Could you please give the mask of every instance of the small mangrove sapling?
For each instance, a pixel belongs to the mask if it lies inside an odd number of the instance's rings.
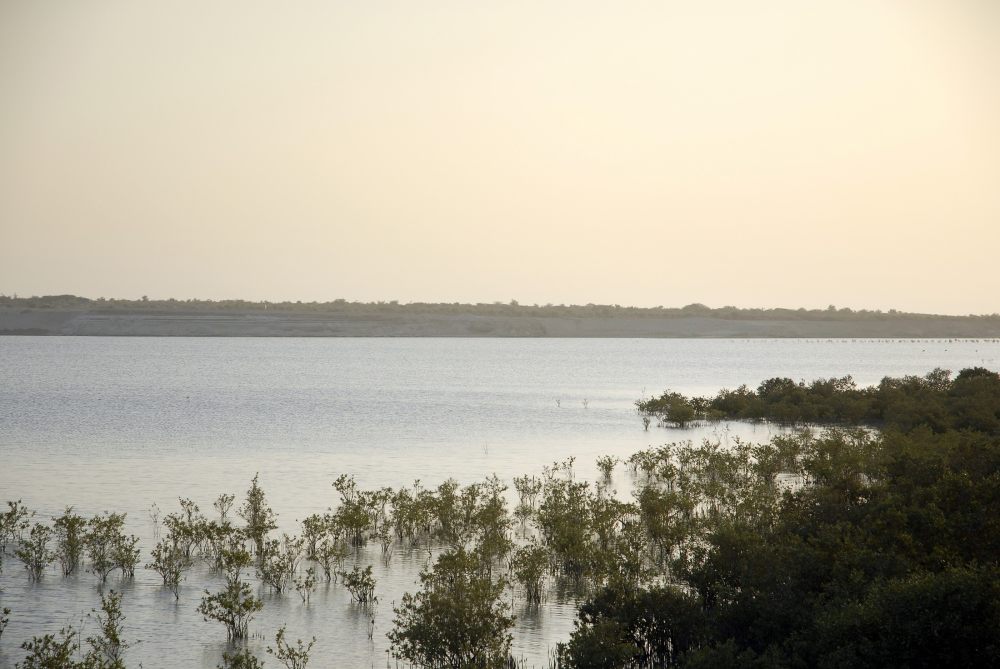
[[[129,578],[134,577],[135,569],[140,559],[140,551],[137,546],[139,539],[137,536],[120,534],[116,539],[113,548],[113,558],[115,566],[121,570],[123,576]]]
[[[122,530],[124,526],[125,514],[106,513],[103,515],[95,516],[88,521],[88,532],[86,536],[86,545],[91,571],[100,577],[102,583],[106,581],[111,571],[120,566],[117,558],[124,557],[115,550],[122,548],[123,535]]]
[[[306,569],[304,576],[294,578],[294,587],[302,599],[303,603],[308,604],[311,594],[316,588],[316,574],[313,566]]]
[[[112,590],[107,595],[101,595],[101,612],[94,609],[90,615],[95,618],[100,633],[96,636],[86,638],[87,643],[90,647],[86,659],[85,666],[97,669],[125,669],[123,658],[125,652],[130,645],[123,640],[124,616],[121,610],[121,603],[122,595]]]
[[[227,519],[228,514],[235,500],[235,495],[231,494],[221,494],[215,501],[213,504],[214,508],[220,513],[220,522],[224,523]]]
[[[266,541],[263,552],[259,555],[257,571],[257,577],[274,591],[280,593],[285,591],[293,578],[301,557],[304,543],[302,539],[291,537],[286,534],[281,542],[274,540]]]
[[[611,479],[614,468],[621,462],[620,459],[614,456],[604,455],[597,458],[597,466],[605,481],[610,481]]]
[[[175,596],[175,600],[179,598],[179,586],[185,572],[191,568],[192,560],[178,547],[168,540],[159,541],[151,553],[152,562],[147,564],[146,568],[155,570],[162,578],[164,587],[168,588]]]
[[[29,652],[23,662],[17,665],[18,669],[87,669],[85,664],[73,660],[81,646],[78,640],[79,634],[70,626],[60,630],[57,634],[47,634],[40,637],[36,636],[22,644],[21,648]]]
[[[244,550],[225,550],[223,557],[223,562],[226,572],[226,586],[222,591],[215,593],[206,590],[201,602],[197,608],[206,621],[215,619],[226,627],[228,639],[233,640],[247,638],[249,624],[255,614],[262,610],[263,604],[261,600],[254,596],[252,589],[242,578],[242,569],[251,565],[250,555]]]
[[[540,603],[542,598],[542,587],[545,575],[549,567],[549,561],[548,550],[535,542],[533,542],[516,550],[511,560],[511,570],[515,579],[524,588],[526,600],[530,604],[536,605]]]
[[[8,511],[0,514],[0,552],[5,552],[8,543],[20,539],[23,533],[30,525],[30,518],[35,514],[27,509],[20,500],[14,501],[7,501]]]
[[[276,517],[271,508],[267,505],[265,494],[259,483],[259,474],[255,474],[247,493],[246,499],[243,506],[237,511],[238,515],[246,521],[245,533],[248,538],[254,542],[256,554],[259,558],[263,554],[267,533],[277,528]]]
[[[305,669],[308,663],[311,650],[316,641],[315,635],[307,645],[303,644],[302,638],[297,640],[294,648],[285,641],[286,627],[282,626],[278,631],[275,638],[275,644],[276,648],[267,647],[267,653],[275,657],[288,669]]]
[[[237,651],[223,653],[223,659],[222,664],[218,665],[216,669],[263,669],[264,666],[260,659],[251,653],[248,649],[244,648]]]
[[[56,539],[56,554],[60,563],[63,575],[67,576],[73,573],[79,565],[85,548],[87,523],[86,518],[73,513],[73,507],[68,506],[62,515],[54,519],[54,527]]]
[[[22,541],[20,545],[15,551],[15,556],[22,561],[29,575],[30,581],[39,581],[47,565],[55,561],[57,555],[48,548],[48,544],[51,539],[52,529],[37,522],[31,529],[28,538]]]
[[[330,581],[335,571],[334,567],[340,567],[350,552],[349,548],[345,544],[328,537],[323,539],[318,543],[315,556],[315,560],[319,563],[323,570],[326,580]]]
[[[361,569],[356,565],[351,572],[342,571],[338,573],[343,583],[352,595],[352,599],[359,604],[366,605],[373,603],[377,600],[374,593],[376,585],[376,582],[372,574],[372,566],[368,565],[365,569]]]

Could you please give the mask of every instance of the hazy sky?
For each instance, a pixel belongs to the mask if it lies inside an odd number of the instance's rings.
[[[313,300],[494,301],[637,304],[889,308],[949,313],[1000,312],[1000,3],[995,0],[662,0],[654,2],[437,1],[0,0],[0,293]]]

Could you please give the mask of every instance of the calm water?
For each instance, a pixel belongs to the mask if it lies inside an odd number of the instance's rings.
[[[707,393],[779,375],[803,379],[851,374],[859,384],[875,383],[885,375],[924,374],[935,367],[1000,366],[1000,343],[979,341],[505,339],[248,339],[0,337],[0,501],[20,498],[44,518],[71,504],[84,515],[109,510],[128,512],[131,531],[142,537],[144,561],[153,539],[149,505],[173,512],[178,495],[195,499],[207,516],[218,493],[231,492],[240,499],[256,471],[284,530],[296,532],[295,521],[336,503],[331,481],[341,473],[352,473],[363,487],[409,485],[415,478],[432,487],[451,476],[466,484],[495,473],[505,480],[574,455],[580,477],[593,478],[598,454],[628,455],[648,445],[703,437],[768,439],[769,427],[738,425],[644,432],[632,405],[637,398],[671,389],[686,393]],[[321,586],[308,607],[295,595],[265,596],[265,609],[252,625],[251,645],[262,657],[278,626],[287,621],[290,636],[318,636],[313,666],[384,667],[393,602],[413,586],[428,553],[397,549],[387,569],[374,549],[357,557],[358,564],[374,564],[379,599],[374,640],[367,639],[368,617],[339,585]],[[111,577],[108,584],[125,592],[127,638],[137,643],[128,653],[129,666],[215,668],[226,646],[223,626],[203,621],[195,611],[203,587],[217,588],[217,580],[205,570],[190,572],[179,603],[161,590],[157,574],[140,569],[131,583]],[[0,641],[0,668],[22,660],[21,641],[71,623],[92,630],[84,615],[99,603],[95,576],[86,573],[63,580],[52,570],[39,585],[30,585],[20,564],[8,557],[0,581],[0,604],[13,610],[11,623]],[[549,647],[568,636],[575,612],[573,603],[553,594],[539,611],[528,611],[516,600],[515,652],[543,667]],[[627,496],[630,483],[622,476],[615,485]]]

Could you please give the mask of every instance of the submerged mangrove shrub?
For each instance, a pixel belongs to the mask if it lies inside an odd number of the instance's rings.
[[[73,513],[73,507],[67,507],[62,515],[54,519],[54,528],[56,540],[56,554],[64,577],[72,574],[79,566],[85,549],[87,522],[85,518]]]
[[[22,644],[21,648],[29,653],[24,660],[16,665],[17,669],[87,669],[83,663],[76,661],[77,652],[80,648],[79,635],[71,626],[60,630],[58,634],[47,634],[40,637],[36,636]]]
[[[175,595],[175,599],[179,599],[179,587],[184,573],[192,567],[192,561],[181,548],[169,540],[161,540],[151,552],[152,562],[147,564],[146,568],[154,570],[161,576],[164,586]]]
[[[368,565],[363,570],[356,566],[349,572],[343,571],[338,573],[342,582],[351,594],[353,600],[358,603],[364,605],[374,603],[377,599],[374,593],[376,585],[376,582],[372,574],[372,566]]]
[[[285,641],[286,627],[282,626],[275,635],[275,647],[267,647],[267,653],[275,657],[288,669],[305,669],[308,663],[311,650],[316,641],[315,637],[307,644],[303,643],[302,639],[298,639],[294,647]]]
[[[511,571],[515,579],[524,589],[527,602],[536,605],[540,603],[542,598],[542,589],[545,577],[549,567],[549,553],[543,546],[533,542],[516,550],[511,559]]]
[[[258,578],[275,592],[280,593],[286,591],[291,583],[302,555],[304,540],[284,534],[282,541],[272,540],[265,542],[263,552],[259,555],[257,571]]]
[[[91,615],[95,618],[99,631],[98,635],[86,638],[90,649],[87,657],[89,669],[125,669],[124,654],[130,645],[123,639],[124,622],[125,618],[121,610],[121,594],[111,590],[108,594],[101,596],[101,611],[94,610]]]
[[[559,477],[549,473],[544,480],[543,496],[536,518],[543,540],[551,553],[556,571],[577,581],[581,580],[587,572],[592,553],[591,532],[589,520],[589,484]]]
[[[318,543],[314,558],[320,565],[323,570],[326,581],[330,581],[333,575],[351,552],[347,545],[342,543],[335,538],[325,537]]]
[[[233,505],[235,500],[235,495],[231,494],[221,494],[213,503],[214,508],[219,512],[220,518],[220,523],[226,523],[229,512]]]
[[[422,589],[416,594],[405,593],[398,607],[394,608],[395,617],[392,630],[388,634],[394,656],[421,667],[448,668],[474,667],[488,669],[504,667],[509,658],[513,620],[509,604],[501,599],[507,584],[503,579],[494,580],[484,575],[482,567],[474,556],[462,549],[441,554],[432,570],[423,570],[420,577]]]
[[[308,567],[303,575],[294,579],[294,585],[296,590],[304,603],[308,604],[312,593],[316,588],[316,576],[314,567]]]
[[[226,584],[222,591],[215,593],[206,590],[201,602],[197,608],[206,621],[215,619],[226,627],[228,639],[233,640],[246,638],[250,621],[263,607],[261,600],[254,596],[253,591],[249,584],[242,579],[242,570],[252,563],[250,555],[245,550],[227,550],[222,557],[226,572]]]
[[[610,481],[615,467],[620,461],[619,457],[605,455],[597,458],[597,467],[605,481]]]
[[[0,553],[6,551],[8,543],[20,540],[24,531],[30,527],[30,519],[34,514],[27,509],[20,500],[7,502],[8,510],[0,515]]]
[[[224,652],[223,657],[222,664],[217,665],[217,669],[263,669],[264,666],[260,659],[247,649],[244,648],[239,650],[231,652]]]
[[[276,517],[271,508],[267,505],[265,494],[259,484],[259,474],[256,474],[252,480],[244,504],[238,511],[238,515],[246,521],[245,534],[254,544],[257,557],[264,553],[265,543],[268,533],[277,528]]]
[[[88,531],[86,537],[86,548],[90,563],[90,570],[100,577],[102,583],[106,582],[108,574],[117,568],[133,568],[138,559],[138,552],[135,548],[137,537],[126,537],[123,531],[126,514],[106,513],[104,515],[94,516],[88,523]]]
[[[40,579],[46,567],[56,560],[56,555],[48,547],[52,532],[50,528],[37,522],[31,529],[28,538],[21,540],[20,545],[15,552],[15,556],[22,561],[29,575],[30,580],[35,581]]]
[[[678,393],[667,391],[657,398],[636,402],[640,415],[657,417],[661,422],[670,423],[680,428],[684,428],[692,421],[699,417],[703,417],[689,399]],[[648,429],[648,422],[644,422],[644,427]]]
[[[21,648],[29,652],[24,661],[15,665],[20,669],[125,669],[124,652],[129,646],[123,638],[124,618],[120,607],[121,595],[112,591],[107,595],[101,595],[101,611],[94,610],[91,615],[97,621],[98,633],[86,639],[87,652],[79,659],[82,646],[79,640],[80,634],[71,626],[61,629],[58,634],[48,634],[23,643]]]
[[[117,536],[113,549],[113,555],[114,565],[120,569],[123,577],[131,578],[134,577],[135,569],[139,562],[140,558],[140,551],[137,545],[139,540],[137,536],[133,535],[122,535]]]

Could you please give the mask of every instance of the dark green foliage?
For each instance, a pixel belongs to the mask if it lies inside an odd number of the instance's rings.
[[[996,567],[986,568],[962,567],[936,572],[918,572],[911,576],[877,582],[860,601],[832,604],[823,608],[817,620],[817,634],[809,640],[816,645],[817,667],[914,668],[997,666],[1000,662],[1000,574]]]
[[[537,512],[537,522],[543,538],[551,554],[557,572],[578,581],[587,573],[593,551],[588,509],[590,492],[588,483],[574,481],[547,474],[543,490],[543,497]]]
[[[175,548],[181,550],[186,557],[191,558],[194,547],[208,538],[209,525],[206,518],[200,513],[200,509],[192,500],[180,498],[181,513],[169,513],[163,518],[163,523],[167,529],[169,538]]]
[[[466,512],[466,523],[471,529],[472,539],[475,543],[475,552],[485,572],[489,575],[498,563],[504,560],[513,548],[513,543],[510,537],[511,522],[504,494],[508,488],[493,475],[480,485],[467,487],[466,491],[476,488],[477,495]]]
[[[432,570],[425,570],[420,576],[422,588],[416,595],[405,594],[395,612],[393,628],[388,634],[395,656],[421,667],[499,669],[508,660],[511,641],[510,631],[514,620],[509,614],[509,605],[501,599],[507,583],[486,576],[476,557],[459,548],[441,555]]]
[[[203,615],[205,620],[215,620],[222,623],[226,628],[228,638],[232,640],[247,638],[248,633],[248,627],[255,614],[263,608],[262,602],[254,596],[251,587],[247,583],[240,580],[227,580],[226,586],[220,592],[214,593],[206,591],[201,603],[196,610]]]
[[[1000,439],[994,419],[1000,411],[1000,382],[994,372],[976,369],[963,371],[954,379],[940,369],[926,376],[884,380],[876,388],[860,390],[846,379],[806,384],[779,379],[763,383],[758,390],[721,393],[705,411],[790,421],[849,422],[859,415],[886,428],[882,431],[840,430],[776,437],[768,444],[720,449],[714,444],[649,449],[628,462],[646,482],[637,493],[643,523],[665,576],[680,587],[673,601],[646,601],[648,591],[612,585],[583,606],[576,631],[561,657],[568,667],[815,667],[837,669],[859,667],[967,667],[1000,666]],[[783,492],[775,482],[780,473],[799,475],[799,486]],[[681,632],[665,646],[659,642],[668,629]],[[658,655],[658,648],[669,648],[670,656]]]
[[[743,386],[735,390],[722,390],[714,398],[687,398],[669,391],[657,398],[636,402],[641,414],[657,416],[665,421],[684,426],[675,416],[679,410],[684,418],[766,420],[787,424],[837,424],[854,425],[865,423],[907,431],[923,425],[939,433],[951,429],[969,429],[992,434],[1000,434],[1000,374],[983,368],[963,369],[953,381],[948,371],[937,369],[922,377],[885,378],[876,387],[858,388],[850,376],[837,379],[820,379],[808,384],[785,378],[773,378],[762,382],[755,391]],[[693,410],[693,415],[688,413],[687,406]]]
[[[314,567],[308,567],[303,575],[294,579],[294,586],[304,603],[308,604],[312,593],[316,588],[316,575]]]
[[[113,548],[113,558],[115,566],[120,569],[123,577],[131,578],[134,577],[135,569],[139,562],[140,556],[140,551],[137,545],[139,540],[137,536],[120,534],[116,539]]]
[[[518,583],[523,587],[526,600],[531,604],[540,604],[542,597],[542,587],[549,565],[549,558],[548,551],[542,546],[533,542],[514,551],[511,561],[511,572]]]
[[[569,643],[560,649],[561,660],[569,666],[584,668],[615,667],[676,667],[687,652],[703,643],[707,636],[707,623],[699,597],[684,594],[681,590],[669,586],[644,589],[612,587],[603,589],[599,594],[581,607],[577,627]]]
[[[336,538],[324,537],[318,544],[315,553],[314,558],[320,565],[323,570],[326,581],[330,581],[337,567],[341,566],[348,555],[350,550],[346,544],[339,542]]]
[[[340,506],[335,515],[334,522],[345,534],[352,546],[361,547],[367,543],[367,531],[372,525],[372,511],[366,503],[369,495],[359,494],[354,478],[350,476],[342,475],[332,484],[340,495]]]

